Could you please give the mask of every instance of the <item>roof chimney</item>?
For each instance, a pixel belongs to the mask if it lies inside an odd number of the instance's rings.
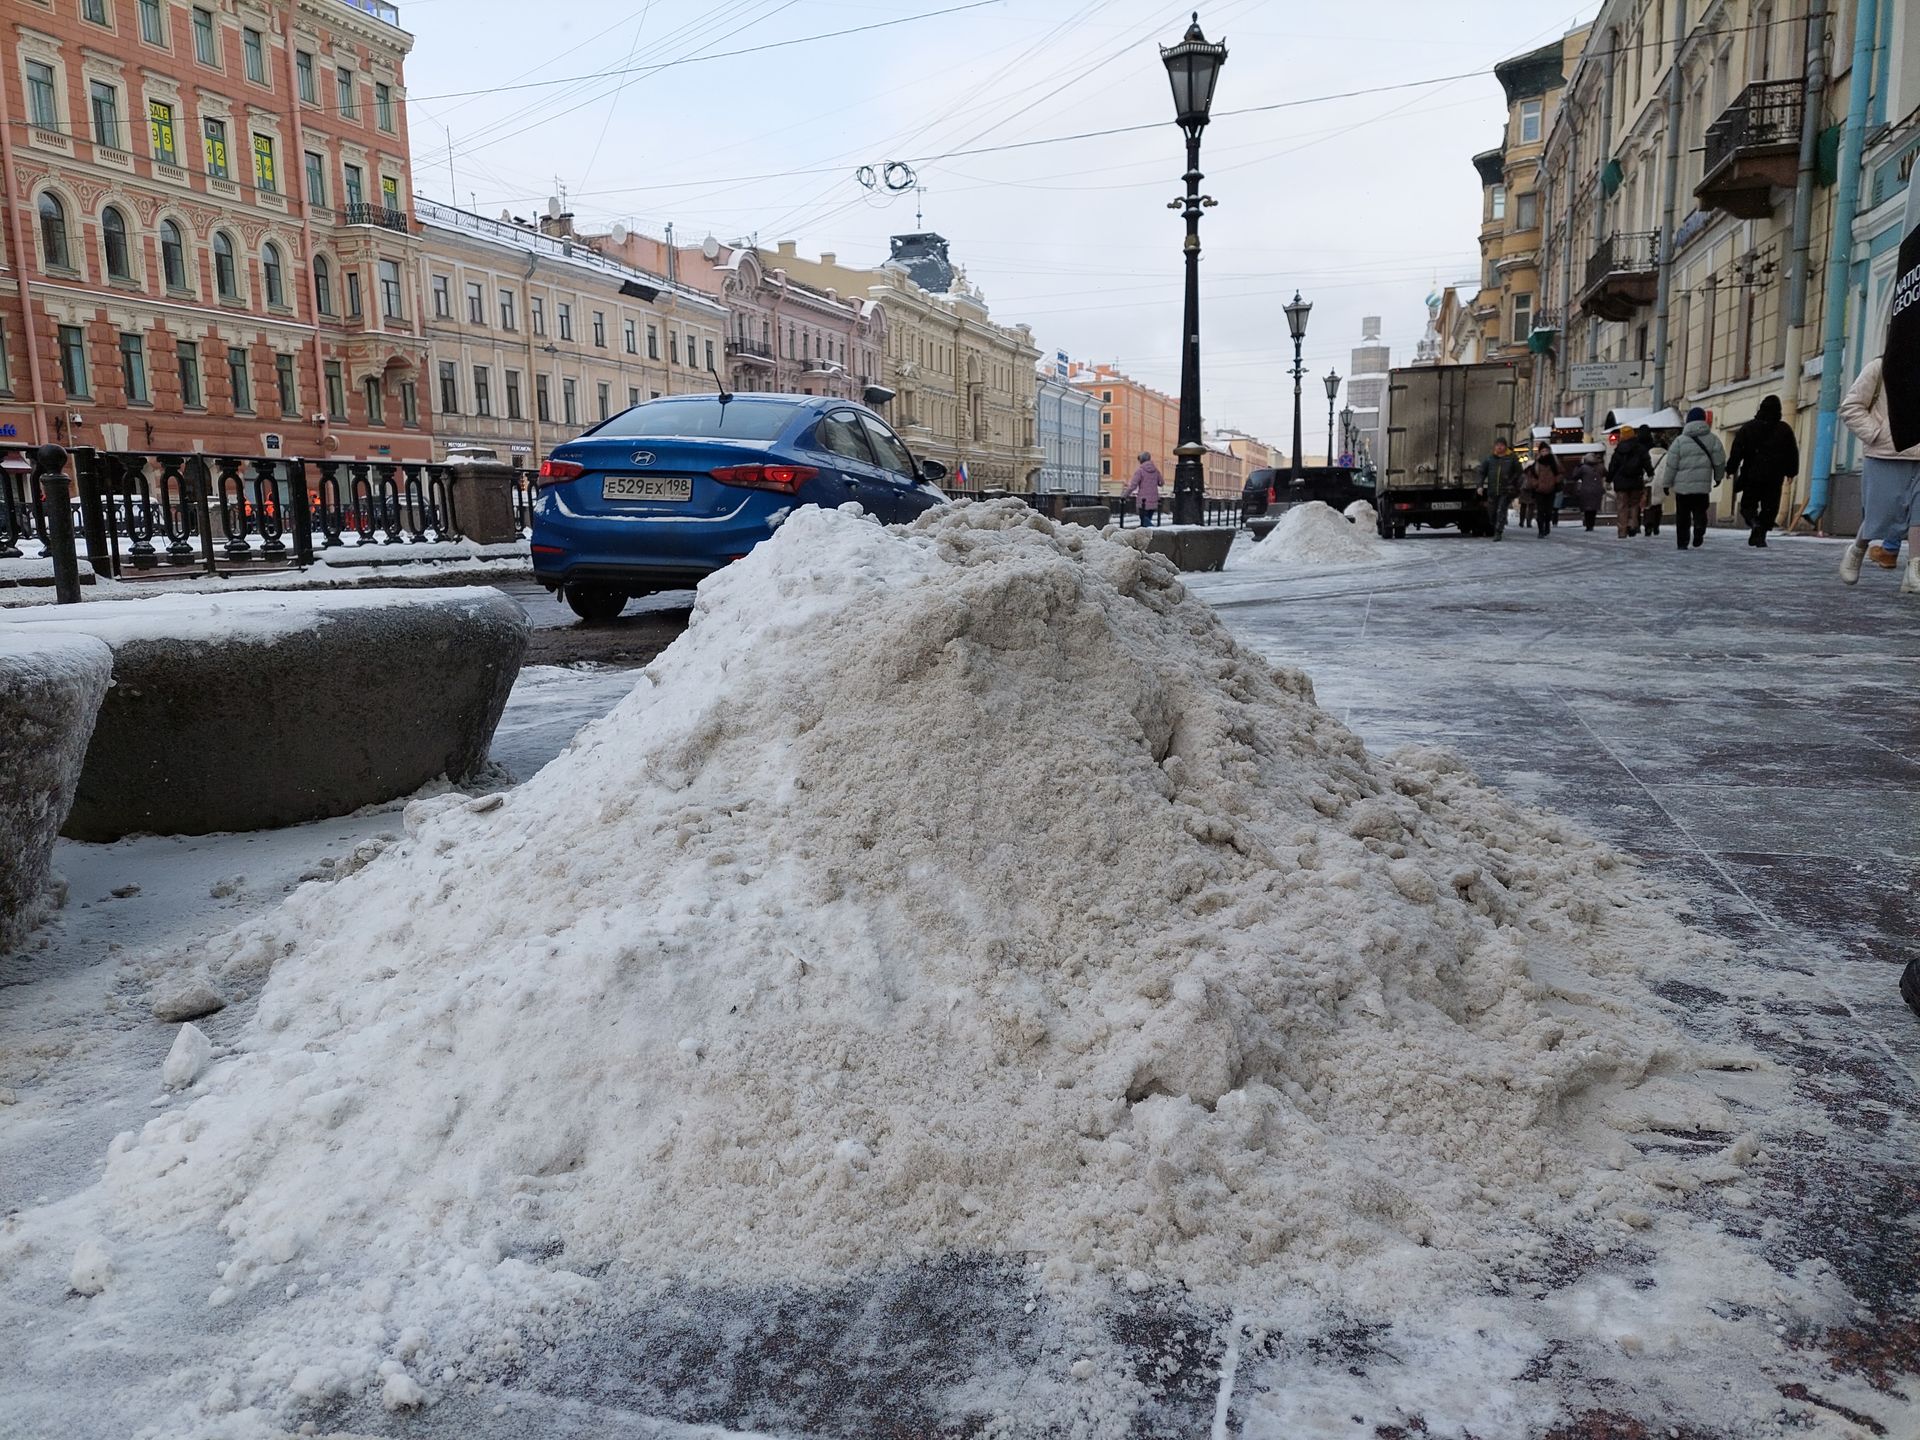
[[[777,242],[777,253],[782,258],[797,258],[797,242],[792,240],[785,240]]]
[[[833,252],[826,252],[822,251],[819,257],[819,262],[824,265],[834,265],[836,262],[836,254]]]
[[[540,219],[539,227],[542,234],[559,238],[571,238],[575,235],[574,224],[574,216],[572,212],[562,212],[556,215],[544,216]]]

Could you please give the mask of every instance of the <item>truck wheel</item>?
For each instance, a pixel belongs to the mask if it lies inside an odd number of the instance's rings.
[[[607,623],[618,617],[624,608],[629,597],[625,592],[604,586],[569,584],[564,589],[563,596],[567,604],[580,619],[589,623]]]

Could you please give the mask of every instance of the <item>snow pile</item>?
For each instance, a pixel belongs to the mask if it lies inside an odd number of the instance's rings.
[[[512,1358],[519,1335],[629,1276],[808,1282],[951,1250],[1027,1254],[1049,1283],[1183,1284],[1226,1301],[1372,1265],[1392,1304],[1414,1308],[1539,1255],[1560,1235],[1644,1215],[1662,1188],[1700,1183],[1683,1161],[1645,1162],[1622,1133],[1649,1124],[1731,1129],[1727,1109],[1677,1076],[1696,1063],[1637,978],[1645,956],[1687,959],[1700,947],[1605,849],[1480,788],[1451,756],[1422,750],[1382,762],[1314,704],[1309,682],[1242,649],[1162,560],[1010,503],[947,507],[891,530],[851,513],[800,510],[748,559],[703,583],[691,627],[620,706],[505,802],[448,795],[409,808],[406,840],[347,880],[303,887],[275,914],[208,946],[211,983],[272,969],[253,1024],[193,1082],[192,1099],[113,1143],[105,1193],[126,1236],[221,1233],[231,1245],[210,1303],[250,1297],[244,1356],[213,1379],[210,1404],[281,1407],[351,1395],[397,1407]],[[1730,1133],[1718,1175],[1750,1158]]]
[[[1371,534],[1376,534],[1379,521],[1378,512],[1370,502],[1363,500],[1354,500],[1342,513],[1351,523]]]
[[[1386,563],[1395,553],[1370,530],[1364,531],[1331,507],[1317,500],[1291,506],[1264,540],[1252,547],[1240,564],[1250,567],[1291,567],[1349,565]]]

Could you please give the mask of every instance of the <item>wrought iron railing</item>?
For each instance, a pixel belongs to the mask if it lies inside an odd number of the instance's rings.
[[[381,227],[404,234],[410,230],[409,217],[405,211],[384,206],[361,202],[355,202],[344,206],[343,223],[350,225],[361,225]]]
[[[1703,173],[1710,176],[1740,151],[1758,148],[1794,145],[1798,144],[1804,111],[1804,81],[1794,79],[1758,82],[1748,86],[1720,117],[1710,124],[1705,135]]]
[[[1659,261],[1659,236],[1657,232],[1633,232],[1610,235],[1602,241],[1587,263],[1585,291],[1590,292],[1612,274],[1648,272],[1657,269]]]
[[[734,338],[726,342],[727,354],[753,357],[771,360],[774,352],[769,344],[746,339]]]

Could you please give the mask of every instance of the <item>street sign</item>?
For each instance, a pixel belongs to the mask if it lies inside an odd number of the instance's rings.
[[[1920,172],[1909,180],[1904,239],[1899,249],[1886,346],[1883,354],[1882,377],[1894,447],[1903,451],[1920,444]]]
[[[1591,391],[1639,388],[1645,386],[1645,361],[1623,361],[1619,362],[1583,362],[1570,365],[1568,371],[1568,389],[1572,391]]]

